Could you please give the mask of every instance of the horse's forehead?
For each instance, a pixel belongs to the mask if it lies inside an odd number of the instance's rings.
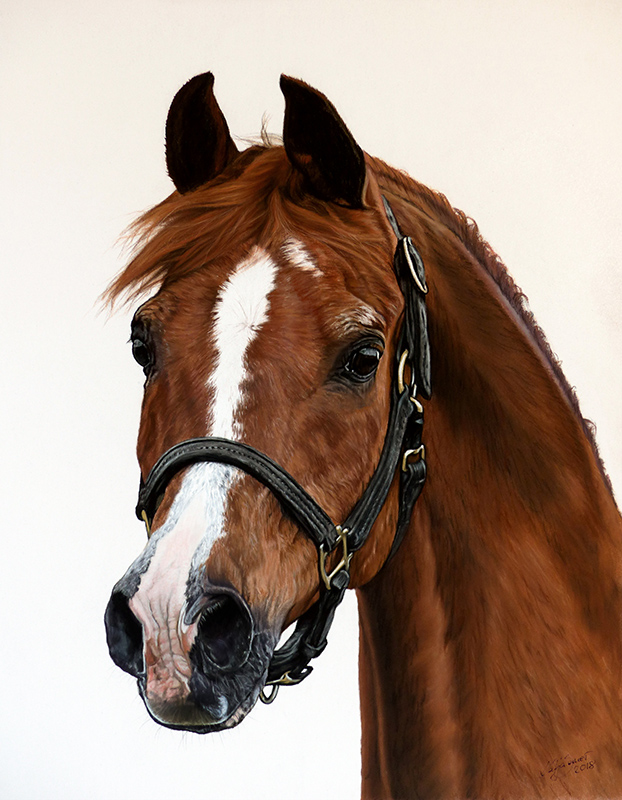
[[[178,328],[183,335],[198,327],[213,330],[213,310],[225,294],[236,296],[231,286],[239,290],[240,302],[252,305],[253,296],[259,299],[270,293],[272,306],[271,323],[283,325],[299,322],[291,297],[302,298],[307,310],[314,310],[314,320],[324,331],[331,330],[338,336],[353,324],[381,329],[389,324],[397,309],[399,294],[389,290],[383,293],[377,291],[378,283],[390,284],[388,277],[380,274],[380,266],[376,267],[377,275],[370,281],[369,266],[364,261],[353,263],[328,247],[302,237],[289,236],[277,247],[252,246],[246,253],[223,264],[205,268],[162,290],[145,308],[143,314],[152,316],[169,329]]]

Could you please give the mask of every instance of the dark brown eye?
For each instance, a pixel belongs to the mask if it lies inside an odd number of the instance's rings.
[[[369,381],[374,376],[380,361],[383,352],[377,347],[371,344],[365,344],[350,352],[343,367],[343,373],[346,378],[357,383],[363,383]]]
[[[137,363],[142,366],[145,375],[148,375],[153,363],[153,359],[151,351],[147,344],[141,338],[133,338],[131,342],[132,348],[132,354]]]

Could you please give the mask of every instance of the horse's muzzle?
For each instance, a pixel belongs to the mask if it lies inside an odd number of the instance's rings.
[[[183,656],[187,663],[186,690],[170,694],[168,690],[159,688],[151,675],[162,673],[154,663],[149,641],[145,642],[143,626],[130,607],[130,600],[122,589],[114,589],[104,616],[110,656],[120,668],[137,678],[140,692],[152,717],[165,726],[203,732],[229,727],[241,720],[254,704],[264,681],[277,636],[268,630],[257,630],[252,612],[243,597],[231,587],[211,587],[193,602],[185,606],[175,625],[180,643],[184,641]]]
[[[186,628],[196,624],[196,632],[192,646],[188,655],[194,667],[206,674],[235,672],[247,662],[250,653],[254,632],[254,620],[248,605],[241,595],[232,589],[215,588],[209,593],[204,594],[188,607],[179,623]],[[122,669],[137,678],[144,677],[144,642],[142,625],[129,607],[129,599],[122,591],[114,590],[105,613],[105,622],[108,646],[112,660]]]

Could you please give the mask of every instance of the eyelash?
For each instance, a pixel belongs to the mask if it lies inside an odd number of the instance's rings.
[[[148,378],[154,366],[154,357],[152,349],[148,341],[142,336],[137,333],[133,333],[131,337],[132,354],[134,359],[143,369],[144,374]]]

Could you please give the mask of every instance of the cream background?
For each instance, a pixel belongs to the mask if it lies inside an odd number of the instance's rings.
[[[163,127],[172,94],[190,77],[209,68],[216,74],[216,93],[234,134],[257,134],[265,111],[270,129],[280,133],[283,104],[277,81],[281,71],[300,77],[329,95],[363,148],[440,190],[473,217],[523,289],[581,401],[584,415],[595,421],[603,457],[620,498],[622,490],[622,349],[621,302],[622,118],[619,86],[622,75],[622,5],[604,0],[548,0],[544,2],[345,0],[338,1],[146,0],[69,1],[5,0],[0,5],[0,160],[1,312],[0,317],[2,552],[0,556],[0,795],[4,798],[104,798],[164,800],[171,798],[356,798],[359,785],[359,732],[356,684],[356,612],[353,597],[339,615],[327,649],[307,683],[282,692],[273,707],[257,707],[238,730],[206,737],[168,732],[149,721],[131,679],[112,666],[106,651],[102,615],[111,587],[143,546],[144,534],[133,513],[138,476],[134,452],[142,375],[131,359],[127,343],[130,309],[107,319],[96,299],[125,260],[115,240],[137,213],[163,198],[172,189],[164,168]]]

